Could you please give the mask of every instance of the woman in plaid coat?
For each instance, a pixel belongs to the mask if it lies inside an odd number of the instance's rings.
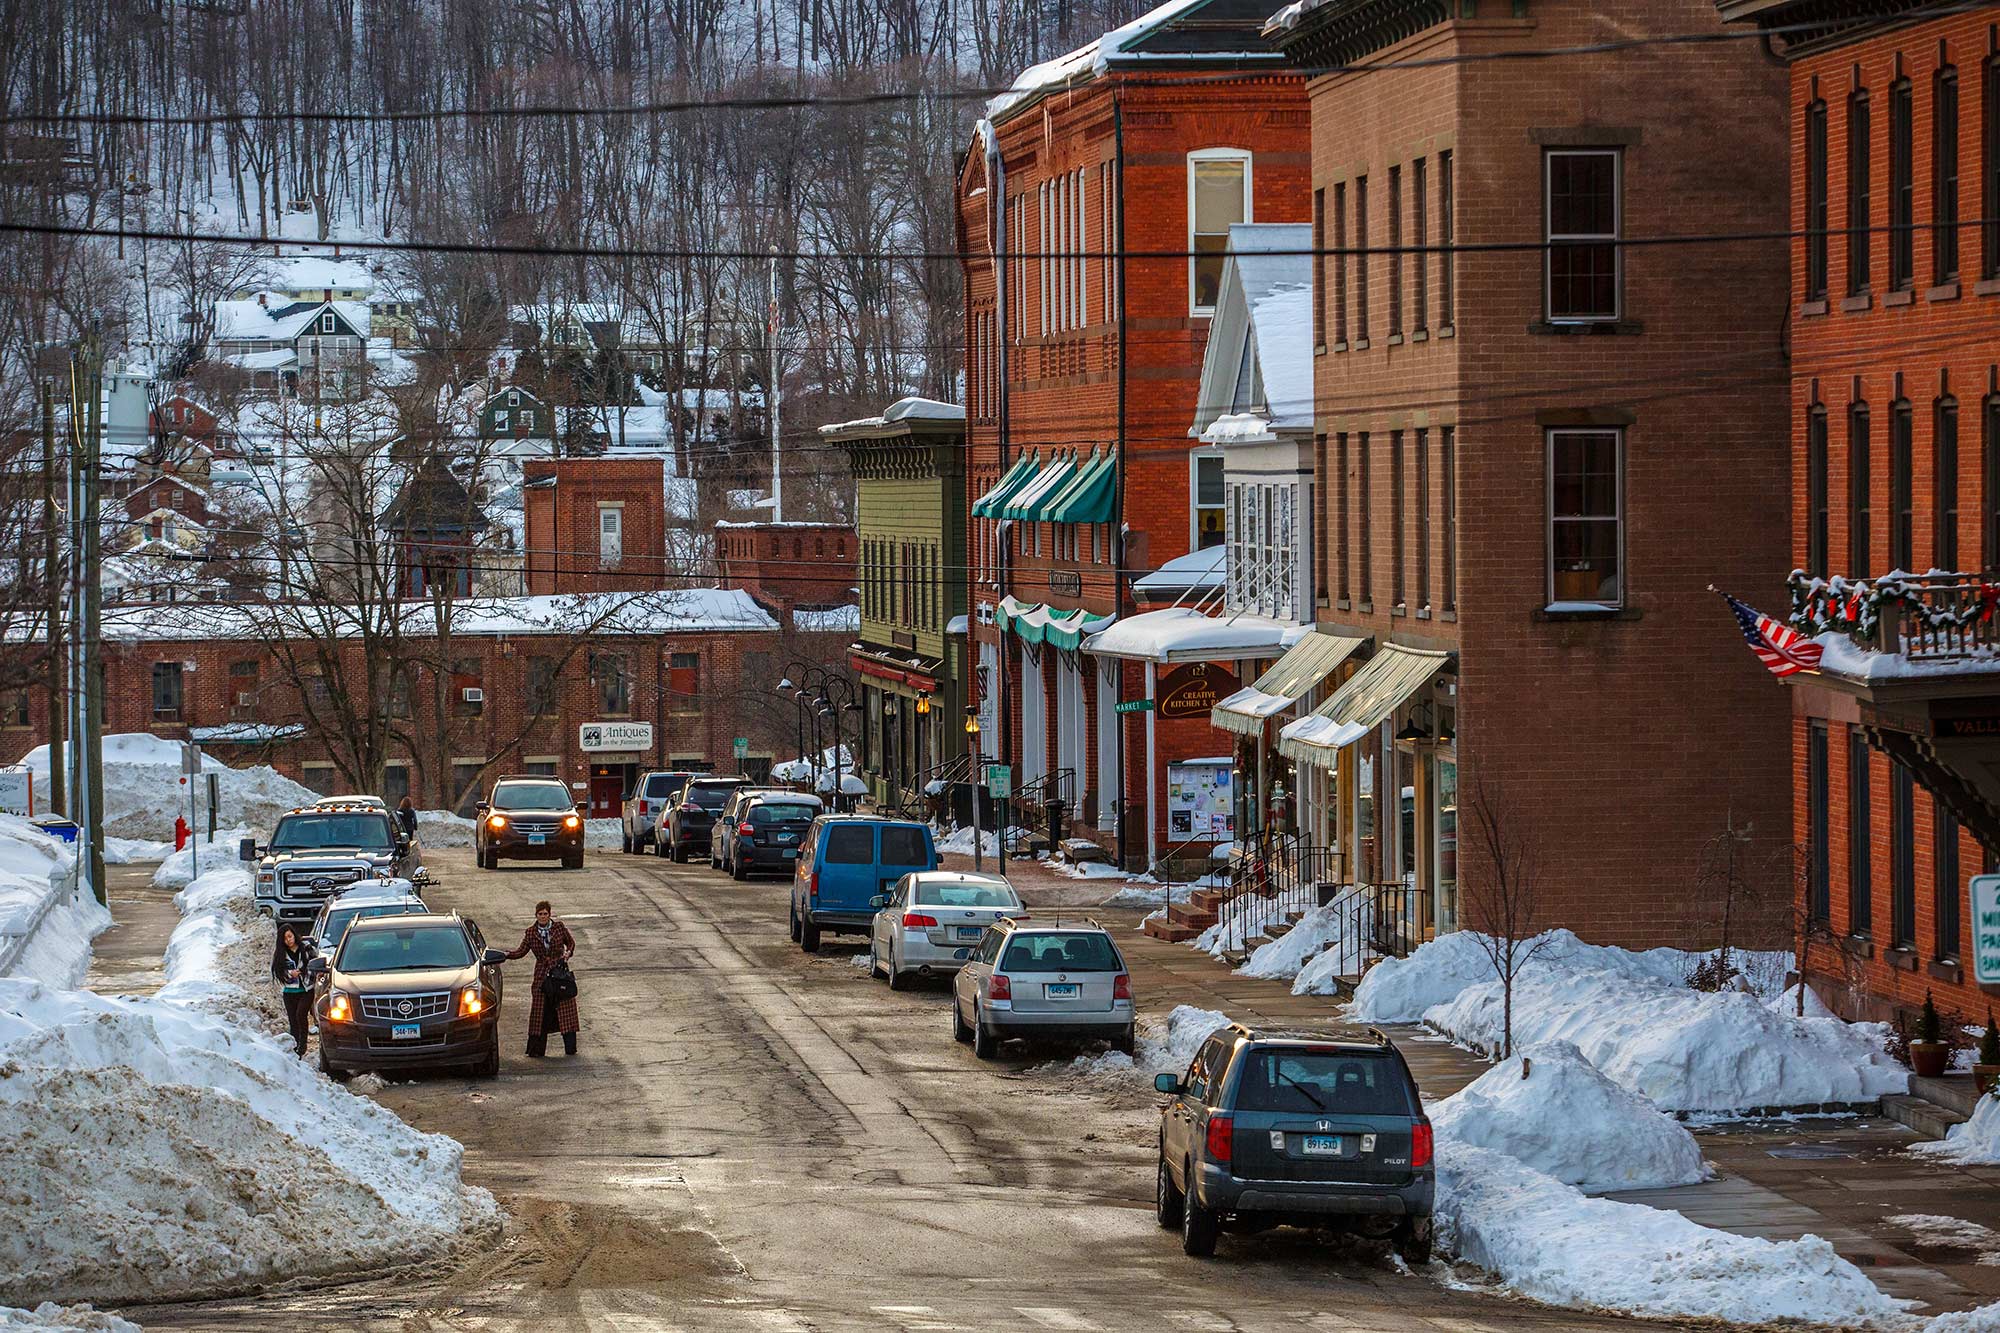
[[[526,929],[520,946],[506,956],[515,960],[531,953],[536,956],[526,1054],[538,1058],[545,1055],[548,1033],[559,1030],[563,1038],[566,1054],[574,1055],[577,1049],[578,1007],[574,997],[558,1002],[543,994],[543,984],[552,965],[575,955],[575,941],[565,925],[552,917],[551,904],[545,900],[536,903],[535,923]]]

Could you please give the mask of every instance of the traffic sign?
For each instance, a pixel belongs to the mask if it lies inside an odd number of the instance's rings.
[[[748,737],[734,737],[733,744],[734,757],[740,760],[747,757],[749,752],[749,744]]]
[[[1012,795],[1011,766],[1004,764],[988,764],[986,770],[986,783],[989,795],[996,799],[1007,799]]]
[[[1152,711],[1155,707],[1155,700],[1148,698],[1117,702],[1114,707],[1114,713],[1134,713]]]
[[[1982,874],[1971,877],[1969,888],[1970,905],[1973,919],[1974,979],[1983,987],[2000,986],[2000,874]]]

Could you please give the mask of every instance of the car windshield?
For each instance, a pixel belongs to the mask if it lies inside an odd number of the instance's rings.
[[[327,916],[324,934],[325,946],[330,949],[339,946],[349,927],[358,920],[387,915],[421,913],[429,910],[422,905],[410,904],[380,903],[330,910]]]
[[[1021,906],[1019,898],[1010,887],[996,884],[964,883],[928,883],[919,881],[915,889],[914,898],[919,904],[958,908],[1017,908]]]
[[[500,809],[518,811],[562,811],[571,808],[573,802],[567,790],[559,783],[524,784],[504,784],[496,788],[491,804]]]
[[[688,792],[688,799],[695,804],[710,810],[720,809],[728,800],[735,790],[734,786],[712,785],[690,785]]]
[[[1346,1052],[1297,1049],[1255,1049],[1247,1056],[1237,1095],[1239,1110],[1311,1114],[1329,1112],[1354,1115],[1410,1115],[1416,1113],[1408,1083],[1398,1062],[1385,1056]]]
[[[273,851],[299,850],[331,847],[363,849],[386,852],[392,850],[393,838],[390,822],[384,814],[369,812],[341,812],[288,815],[279,821],[270,845]]]
[[[457,926],[442,924],[365,930],[348,934],[341,945],[335,965],[338,971],[355,973],[464,968],[472,960],[463,930]]]
[[[818,807],[803,803],[769,803],[752,806],[748,816],[753,824],[767,824],[785,822],[808,822],[818,814]]]
[[[921,829],[907,825],[888,825],[883,827],[881,837],[881,863],[888,866],[923,866],[929,862],[924,835]]]
[[[1001,970],[1007,972],[1054,972],[1121,971],[1122,965],[1108,937],[1096,932],[1059,933],[1049,932],[1016,936],[1007,949],[1001,964]]]

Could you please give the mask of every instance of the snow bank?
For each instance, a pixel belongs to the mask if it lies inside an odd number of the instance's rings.
[[[444,810],[419,810],[417,814],[417,839],[422,848],[427,850],[449,847],[472,847],[474,840],[474,825],[471,819]]]
[[[2000,1165],[2000,1097],[1989,1095],[1980,1098],[1972,1117],[1964,1123],[1952,1127],[1944,1140],[1923,1142],[1912,1145],[1908,1151],[1914,1154],[1960,1165]]]
[[[1266,980],[1287,980],[1295,978],[1306,964],[1341,938],[1344,932],[1343,911],[1331,905],[1314,908],[1301,917],[1286,933],[1258,947],[1237,971],[1239,975]]]
[[[171,841],[106,836],[102,853],[107,864],[126,864],[162,861],[174,851]]]
[[[461,1147],[453,1139],[417,1132],[387,1110],[326,1080],[269,1037],[182,1005],[157,999],[115,999],[18,981],[0,981],[0,1137],[11,1149],[0,1161],[0,1212],[17,1223],[0,1230],[0,1301],[31,1302],[51,1296],[123,1303],[233,1290],[286,1277],[324,1275],[411,1261],[497,1227],[497,1210],[489,1194],[460,1185]]]
[[[0,957],[7,957],[16,940],[26,935],[6,974],[64,987],[79,985],[87,971],[93,938],[110,924],[109,912],[90,895],[79,895],[67,887],[74,858],[72,847],[53,838],[18,816],[0,814]],[[51,903],[52,893],[62,897]]]
[[[967,824],[936,840],[936,849],[941,856],[951,854],[971,856],[974,849],[974,828]],[[980,833],[980,851],[983,856],[997,858],[1001,857],[1000,835],[992,830]],[[1006,835],[1008,848],[1016,847],[1031,835],[1031,830],[1017,826],[1008,828]]]
[[[603,818],[585,820],[585,845],[587,849],[606,850],[618,850],[622,848],[624,834],[622,818]]]
[[[1515,1292],[1547,1303],[1669,1317],[1711,1318],[1754,1325],[1787,1320],[1849,1328],[1891,1328],[1908,1326],[1902,1303],[1884,1294],[1826,1241],[1813,1235],[1780,1243],[1701,1227],[1675,1212],[1591,1197],[1501,1152],[1441,1138],[1438,1149],[1437,1217],[1440,1243],[1459,1257],[1494,1273]]]
[[[241,866],[238,856],[239,843],[243,838],[259,836],[258,831],[250,827],[241,825],[228,829],[219,829],[212,841],[205,837],[190,839],[188,845],[165,855],[151,880],[155,887],[179,889],[187,886],[195,877],[197,867],[206,875],[211,870]]]
[[[162,965],[167,980],[156,998],[222,1018],[247,1029],[278,1035],[288,1031],[281,996],[268,970],[274,947],[274,927],[271,920],[256,911],[251,874],[233,865],[205,873],[174,897],[183,918],[169,939]]]
[[[1605,1077],[1570,1043],[1550,1043],[1496,1065],[1460,1092],[1427,1109],[1439,1137],[1502,1153],[1558,1181],[1591,1192],[1663,1188],[1694,1183],[1707,1176],[1696,1140],[1681,1124]]]
[[[1187,942],[1188,946],[1220,959],[1229,949],[1242,947],[1261,934],[1266,925],[1283,920],[1289,913],[1275,900],[1252,896],[1247,902],[1237,901],[1225,903],[1217,923]]]
[[[1208,1035],[1231,1022],[1224,1013],[1195,1006],[1177,1005],[1164,1020],[1142,1017],[1137,1022],[1134,1057],[1117,1051],[1078,1056],[1066,1064],[1059,1063],[1043,1067],[1085,1086],[1108,1091],[1124,1091],[1149,1082],[1158,1072],[1183,1073]]]
[[[1142,878],[1135,877],[1124,886],[1110,894],[1100,905],[1107,908],[1161,908],[1172,902],[1185,902],[1194,891],[1195,886],[1175,884],[1149,884]]]
[[[110,1313],[97,1311],[88,1304],[60,1306],[52,1302],[46,1302],[32,1310],[13,1308],[0,1308],[0,1331],[25,1330],[78,1330],[82,1333],[144,1333],[140,1326]]]
[[[104,832],[122,838],[148,840],[171,838],[175,819],[188,816],[187,790],[181,784],[180,743],[142,732],[106,736],[103,742]],[[281,812],[313,801],[316,794],[265,765],[237,770],[204,753],[202,771],[217,773],[219,786],[218,822],[268,829]],[[46,791],[49,778],[49,752],[45,745],[33,748],[19,761],[31,769],[37,787]],[[205,828],[205,808],[196,823]]]

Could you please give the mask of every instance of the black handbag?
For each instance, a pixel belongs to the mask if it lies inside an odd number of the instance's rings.
[[[544,997],[559,1003],[574,999],[578,993],[578,987],[573,973],[566,961],[559,960],[551,964],[542,982],[541,989]]]

